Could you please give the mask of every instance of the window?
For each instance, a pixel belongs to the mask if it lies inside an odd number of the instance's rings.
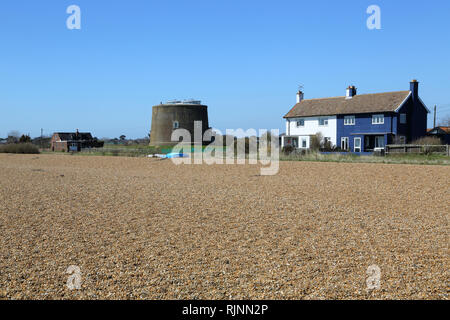
[[[305,126],[305,122],[304,119],[301,119],[297,121],[297,127],[304,127]]]
[[[291,146],[295,148],[298,148],[298,138],[287,137],[284,139],[285,145],[283,146]]]
[[[69,151],[76,152],[78,151],[78,145],[75,143],[71,143],[69,146]]]
[[[328,118],[319,118],[319,126],[328,126]]]
[[[385,143],[384,136],[376,136],[375,139],[375,148],[383,148],[385,147]]]
[[[384,124],[384,115],[382,114],[380,115],[373,115],[372,118],[372,124]]]
[[[179,122],[177,121],[173,121],[173,129],[178,129],[179,127]]]
[[[404,136],[399,136],[399,140],[400,144],[406,144],[406,137]]]
[[[355,125],[355,116],[345,116],[344,119],[344,125]]]
[[[302,138],[302,148],[307,148],[307,139],[306,138]]]
[[[341,149],[347,151],[349,148],[349,138],[347,137],[342,137],[341,140]]]
[[[354,152],[361,152],[361,138],[357,137],[359,138],[354,138]]]
[[[407,122],[407,117],[405,113],[401,113],[403,114],[400,114],[400,123],[402,124],[406,124]]]

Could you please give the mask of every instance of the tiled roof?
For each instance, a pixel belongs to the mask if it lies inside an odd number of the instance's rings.
[[[57,132],[57,133],[62,141],[81,140],[91,140],[93,139],[91,133],[81,132],[78,133],[78,137],[77,138],[77,133],[73,132],[69,133],[65,132]]]
[[[353,96],[351,99],[347,99],[345,96],[341,97],[313,99],[306,99],[295,105],[283,118],[289,118],[315,116],[335,115],[342,114],[375,113],[378,112],[394,112],[406,99],[410,95],[410,91],[400,91],[398,92],[392,92],[372,94],[365,94]]]
[[[434,128],[428,129],[427,128],[427,132],[431,132],[435,130],[441,131],[447,134],[450,134],[450,127],[439,126]]]

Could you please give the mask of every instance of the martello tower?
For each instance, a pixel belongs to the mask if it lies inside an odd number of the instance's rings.
[[[181,101],[175,100],[153,106],[152,114],[151,135],[150,146],[172,146],[177,144],[179,142],[171,142],[171,136],[173,131],[180,128],[188,130],[191,134],[192,138],[194,137],[194,125],[195,121],[202,121],[202,136],[209,127],[207,106],[202,104],[201,101],[195,100],[187,100]]]

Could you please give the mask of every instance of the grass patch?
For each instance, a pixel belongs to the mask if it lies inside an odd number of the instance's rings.
[[[351,153],[344,154],[338,153],[325,154],[318,152],[310,152],[303,154],[297,153],[285,154],[280,152],[280,161],[301,161],[351,163],[374,163],[397,164],[432,165],[450,165],[450,157],[444,155],[434,154],[392,154],[385,156],[358,155]],[[151,154],[166,154],[172,152],[172,147],[168,146],[164,147],[155,147],[140,145],[127,146],[119,145],[108,145],[107,147],[101,148],[85,149],[73,155],[92,156],[111,156],[134,157],[145,157]],[[56,153],[43,151],[44,153],[69,155],[72,153]],[[226,157],[226,148],[223,148],[224,156],[224,160]],[[194,152],[193,147],[190,151]],[[201,149],[204,150],[205,146]]]
[[[360,156],[351,153],[347,154],[325,154],[314,152],[301,154],[280,155],[280,161],[305,161],[328,162],[360,163],[374,163],[397,164],[409,164],[432,165],[450,165],[450,157],[443,155],[429,154],[431,155],[411,154],[405,154],[381,156]]]

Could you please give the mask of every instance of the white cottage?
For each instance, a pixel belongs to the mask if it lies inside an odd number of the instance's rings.
[[[290,145],[296,148],[303,149],[308,149],[310,146],[310,138],[320,132],[326,141],[330,141],[333,146],[335,146],[337,142],[337,118],[335,114],[330,116],[321,116],[293,117],[286,117],[286,136],[282,137],[281,145],[282,147]],[[301,103],[303,100],[304,95],[302,91],[297,92],[297,105]]]

